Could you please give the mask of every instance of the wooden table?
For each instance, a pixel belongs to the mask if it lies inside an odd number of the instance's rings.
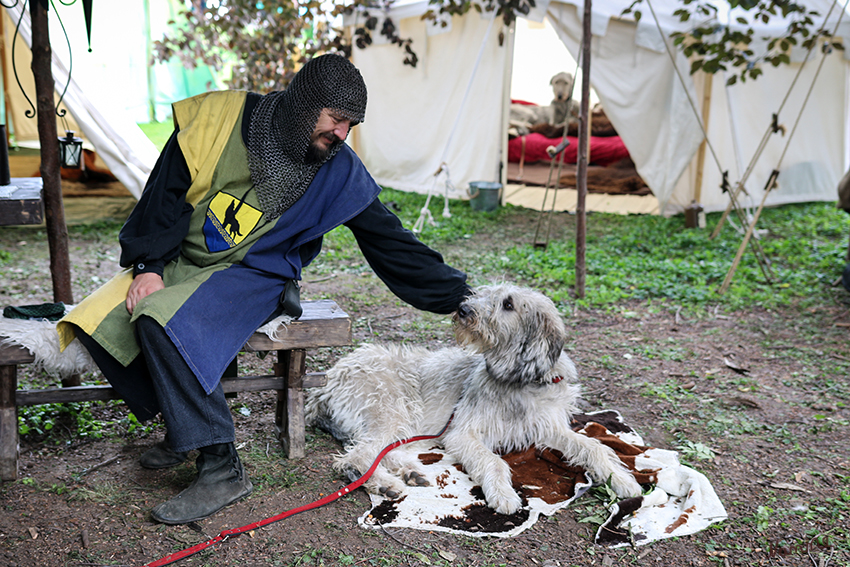
[[[300,458],[305,456],[304,388],[324,386],[326,379],[324,373],[306,373],[306,349],[350,345],[351,341],[350,317],[332,300],[302,301],[303,313],[300,319],[291,323],[282,333],[279,340],[273,342],[266,334],[255,333],[244,346],[244,352],[277,352],[277,361],[274,365],[272,376],[226,376],[221,380],[225,394],[253,391],[277,390],[275,429],[285,455],[290,458]],[[110,385],[99,385],[53,388],[38,390],[17,390],[17,365],[33,363],[34,357],[25,348],[3,344],[0,336],[0,480],[15,480],[17,476],[18,440],[17,406],[118,399]]]
[[[20,225],[41,224],[44,220],[42,177],[31,177],[29,178],[11,178],[11,185],[0,186],[0,225]]]

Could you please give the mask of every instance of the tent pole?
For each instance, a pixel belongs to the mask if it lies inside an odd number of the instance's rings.
[[[71,285],[68,236],[64,215],[61,186],[58,139],[56,121],[54,91],[54,81],[51,69],[52,52],[49,40],[47,2],[37,0],[30,2],[32,28],[32,62],[31,66],[36,86],[37,116],[41,162],[40,169],[43,185],[46,227],[50,254],[50,264],[53,286],[54,301],[72,304],[73,300]]]
[[[697,165],[694,192],[694,200],[697,204],[701,202],[701,192],[703,181],[706,148],[707,144],[707,137],[704,138],[699,147],[697,157]],[[711,94],[713,78],[713,74],[709,73],[703,73],[705,80],[703,88],[702,113],[703,129],[707,132],[710,113]]]
[[[577,166],[577,187],[578,193],[576,211],[576,295],[580,298],[585,298],[586,268],[586,206],[587,184],[589,117],[590,79],[590,57],[592,0],[584,0],[581,64],[582,70],[582,96],[580,107],[581,127],[579,131]]]
[[[157,122],[156,111],[156,83],[153,65],[149,64],[146,67],[146,78],[148,94],[149,118],[150,122]],[[151,27],[150,4],[149,0],[143,0],[144,20],[144,25],[146,56],[148,63],[153,59],[153,51],[151,39]]]
[[[512,73],[516,33],[516,22],[514,21],[507,31],[507,40],[505,62],[505,71],[503,74],[503,80],[502,91],[503,93],[501,115],[501,151],[499,173],[499,181],[502,185],[502,189],[500,197],[500,205],[502,205],[507,186],[508,158],[508,128],[510,116]]]

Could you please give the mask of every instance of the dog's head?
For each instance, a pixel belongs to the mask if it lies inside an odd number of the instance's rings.
[[[547,382],[551,380],[550,372],[560,356],[566,339],[565,326],[553,302],[543,294],[527,288],[506,284],[478,287],[472,295],[463,302],[454,316],[456,338],[460,344],[470,346],[484,355],[490,375],[499,381],[520,385],[537,382]]]
[[[564,72],[556,73],[551,79],[549,84],[553,87],[554,100],[559,101],[563,101],[567,99],[571,91],[573,81],[573,77],[570,73]]]

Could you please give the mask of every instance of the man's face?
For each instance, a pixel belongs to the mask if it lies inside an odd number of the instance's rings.
[[[339,113],[333,110],[325,108],[321,112],[316,125],[310,139],[310,144],[307,155],[307,162],[312,163],[322,161],[326,158],[331,147],[337,141],[345,140],[350,129],[351,125],[351,121],[343,116]]]

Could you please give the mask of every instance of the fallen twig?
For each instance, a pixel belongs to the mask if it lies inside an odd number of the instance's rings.
[[[84,470],[80,475],[86,475],[94,471],[104,467],[120,459],[122,455],[116,455],[107,460],[93,466],[88,469]]]

